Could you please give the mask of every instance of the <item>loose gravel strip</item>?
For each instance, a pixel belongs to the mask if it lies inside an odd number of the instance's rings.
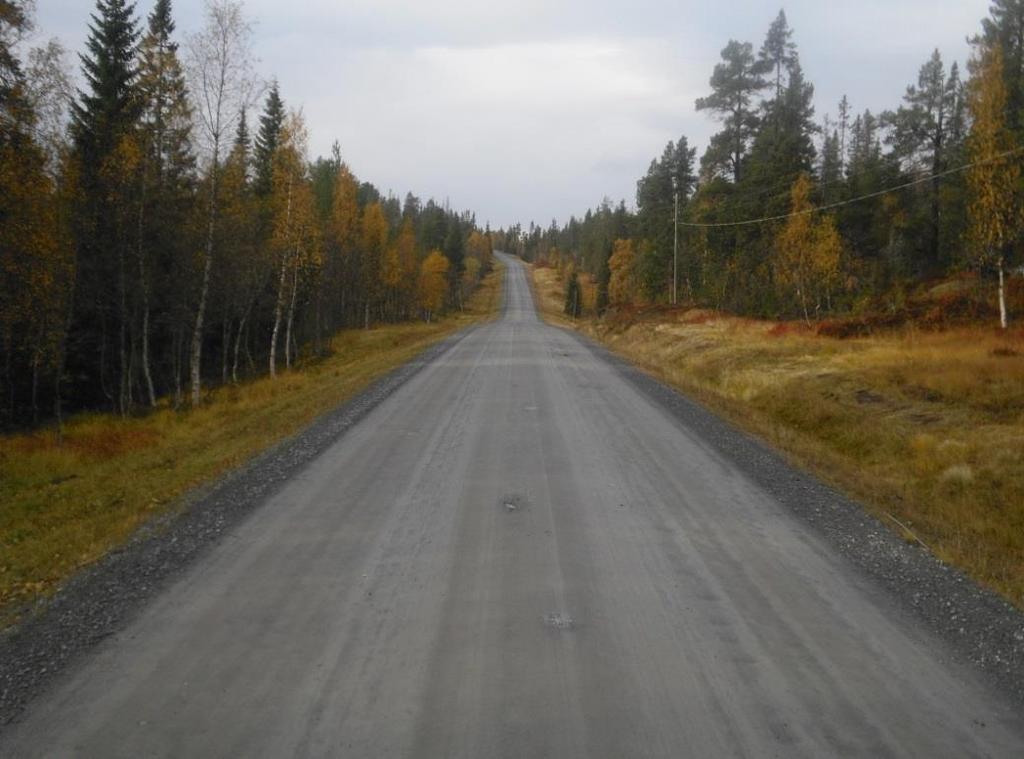
[[[735,427],[695,401],[670,388],[586,336],[573,332],[590,350],[610,363],[648,398],[658,404],[810,526],[872,581],[886,589],[894,600],[893,608],[914,617],[949,646],[952,657],[970,663],[985,672],[999,689],[1024,706],[1024,613],[918,545],[907,543],[858,504],[812,476],[799,471],[779,453]]]
[[[211,487],[192,494],[182,512],[157,520],[137,533],[130,541],[72,579],[50,599],[43,602],[24,621],[0,635],[0,727],[14,721],[29,702],[60,675],[78,663],[102,640],[124,629],[137,613],[185,568],[222,539],[228,532],[305,466],[421,370],[465,337],[472,327],[427,348],[418,357],[396,369],[295,436],[275,446]]]

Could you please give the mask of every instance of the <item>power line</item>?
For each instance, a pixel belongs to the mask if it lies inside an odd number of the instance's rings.
[[[802,175],[810,174],[809,170],[800,170],[773,184],[763,188],[736,193],[728,196],[730,201],[746,200],[767,195],[766,201],[790,195],[793,182]],[[852,182],[877,171],[877,168],[867,168],[840,176],[833,179],[818,181],[815,187],[819,190],[836,185]],[[929,171],[926,167],[904,171],[905,175],[912,176],[923,174]],[[927,178],[932,178],[929,173]]]
[[[681,226],[693,228],[722,228],[754,225],[822,212],[892,193],[950,175],[961,172],[979,165],[995,162],[1024,151],[1024,146],[1007,151],[995,156],[924,177],[892,187],[870,193],[854,198],[804,210],[781,215],[731,222],[707,223],[680,222]]]

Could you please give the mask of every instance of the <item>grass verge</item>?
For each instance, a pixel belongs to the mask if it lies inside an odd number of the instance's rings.
[[[124,419],[104,414],[77,415],[65,427],[63,444],[58,444],[53,430],[0,437],[0,626],[12,624],[31,602],[54,591],[69,576],[126,541],[142,523],[181,507],[184,493],[210,482],[278,442],[300,431],[317,417],[350,398],[376,380],[440,340],[469,325],[496,315],[500,303],[502,274],[499,264],[475,293],[463,312],[429,324],[409,323],[342,332],[332,340],[330,357],[274,379],[265,378],[212,391],[201,408],[178,412],[165,405],[143,418]]]
[[[906,539],[924,543],[938,558],[961,569],[1020,607],[1024,607],[1024,329],[1018,326],[1006,334],[987,325],[925,332],[910,325],[876,336],[853,339],[823,337],[795,324],[747,320],[699,310],[631,309],[576,323],[576,327],[665,382],[678,388],[780,449],[793,461],[854,497]],[[561,284],[554,269],[535,269],[535,291],[544,317],[564,325]]]

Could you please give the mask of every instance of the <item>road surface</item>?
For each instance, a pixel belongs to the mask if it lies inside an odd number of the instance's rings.
[[[793,515],[573,336],[538,321],[521,264],[507,258],[506,307],[502,320],[474,330],[395,393],[247,518],[133,620],[36,702],[0,742],[3,756],[181,757],[429,757],[1024,756],[1020,716],[973,671],[952,663],[944,648]]]

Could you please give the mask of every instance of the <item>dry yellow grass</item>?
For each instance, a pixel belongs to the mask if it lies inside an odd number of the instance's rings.
[[[579,320],[574,320],[565,313],[564,281],[567,275],[552,266],[531,266],[533,274],[530,280],[535,300],[544,316],[550,322],[565,325],[573,325]],[[578,276],[581,294],[581,309],[584,316],[595,313],[597,300],[597,283],[592,275],[581,272]]]
[[[343,332],[332,339],[332,357],[271,380],[267,378],[213,391],[200,409],[178,412],[166,406],[143,418],[125,420],[107,415],[80,415],[66,424],[63,445],[58,445],[52,430],[0,437],[0,625],[11,622],[28,601],[51,592],[70,575],[125,541],[143,522],[179,506],[183,494],[224,474],[272,445],[298,432],[315,418],[359,392],[375,380],[458,329],[496,314],[501,292],[501,270],[490,274],[463,312],[430,324],[414,323]]]
[[[886,335],[854,340],[825,339],[793,325],[751,321],[694,310],[614,316],[580,323],[579,328],[653,374],[693,396],[772,443],[798,463],[857,498],[899,531],[890,516],[905,524],[942,559],[961,568],[1018,605],[1024,606],[1024,330],[1005,335],[987,326],[932,333],[909,329]],[[546,316],[560,301],[560,284],[548,270],[535,271],[536,289]]]

